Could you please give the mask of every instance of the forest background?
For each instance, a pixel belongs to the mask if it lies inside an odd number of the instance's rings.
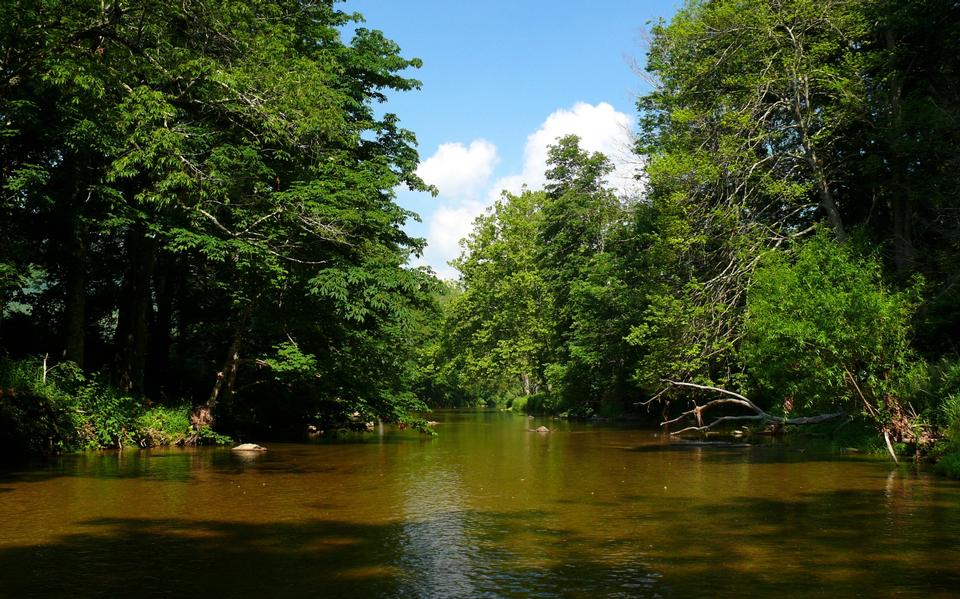
[[[898,453],[951,454],[960,440],[960,265],[960,196],[958,190],[960,7],[942,1],[690,1],[668,22],[653,26],[645,68],[653,89],[638,100],[637,171],[641,192],[625,195],[610,183],[611,161],[568,135],[551,145],[543,188],[506,194],[476,222],[456,263],[460,281],[442,282],[428,268],[408,266],[425,245],[402,229],[411,214],[395,203],[396,188],[431,190],[417,174],[416,138],[381,104],[393,93],[420,87],[409,75],[419,64],[380,32],[364,28],[333,1],[4,1],[0,88],[0,306],[0,388],[0,444],[32,451],[220,440],[221,435],[295,436],[382,420],[421,427],[427,406],[489,405],[582,418],[640,414],[699,430],[731,424],[763,429],[813,421],[859,426]]]

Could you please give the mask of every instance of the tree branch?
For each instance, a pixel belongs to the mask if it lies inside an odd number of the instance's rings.
[[[693,408],[684,412],[676,418],[662,422],[660,426],[666,426],[680,421],[689,416],[695,416],[698,425],[684,428],[670,433],[672,437],[688,432],[702,432],[713,428],[723,423],[746,421],[754,421],[764,424],[768,422],[774,422],[784,425],[805,425],[821,423],[844,416],[845,412],[828,413],[819,415],[790,418],[773,416],[760,408],[745,396],[723,388],[680,381],[665,381],[669,386],[661,391],[650,400],[661,398],[666,391],[673,387],[683,387],[715,392],[728,396],[723,398],[712,400],[701,406],[694,404]],[[720,417],[707,424],[703,424],[702,415],[707,410],[723,405],[732,405],[744,407],[755,413],[751,415],[729,416]]]

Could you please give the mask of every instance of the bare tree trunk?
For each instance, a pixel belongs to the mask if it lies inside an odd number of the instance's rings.
[[[144,388],[149,332],[149,322],[153,307],[151,281],[155,258],[156,241],[147,237],[143,226],[133,226],[128,235],[128,244],[129,268],[121,297],[115,341],[117,352],[117,362],[116,377],[118,386],[127,391],[143,392]]]
[[[902,182],[902,176],[906,169],[903,163],[901,153],[896,146],[896,141],[903,135],[902,112],[903,78],[895,74],[891,83],[890,109],[891,115],[891,126],[887,135],[887,144],[892,185],[888,192],[890,196],[890,207],[892,214],[894,261],[898,271],[903,274],[912,270],[915,258],[912,240],[913,218],[909,196]],[[895,32],[889,27],[885,32],[886,49],[893,55],[896,49]],[[890,73],[898,73],[897,69],[891,68]]]
[[[803,137],[803,145],[808,163],[816,181],[818,199],[821,207],[824,211],[837,239],[841,241],[845,240],[846,236],[842,218],[820,160],[814,148],[810,146],[804,132]]]
[[[661,426],[666,427],[690,417],[697,423],[669,434],[676,436],[688,432],[704,432],[724,423],[745,422],[754,422],[760,424],[773,423],[781,427],[785,425],[805,425],[816,424],[844,417],[844,412],[829,413],[806,417],[779,417],[768,414],[745,396],[722,388],[679,381],[665,381],[669,386],[641,405],[647,405],[655,401],[663,401],[663,394],[671,387],[682,387],[717,393],[724,397],[709,401],[702,405],[694,403],[694,407],[675,418],[661,422]],[[734,406],[748,409],[753,413],[749,415],[723,416],[716,418],[708,424],[704,424],[704,412],[720,406]]]
[[[211,411],[216,406],[221,399],[228,400],[232,394],[233,387],[236,377],[236,372],[239,361],[239,352],[242,339],[242,335],[239,327],[235,333],[228,350],[224,363],[223,368],[217,373],[215,383],[204,407]]]
[[[239,362],[239,354],[244,332],[253,310],[253,302],[251,301],[245,307],[236,327],[222,368],[217,374],[213,388],[204,407],[207,411],[211,410],[221,401],[229,401],[233,394]]]
[[[826,180],[821,175],[818,176],[820,189],[819,191],[820,203],[827,215],[828,220],[838,240],[841,241],[845,240],[846,236],[844,225],[833,195]]]
[[[87,227],[80,221],[79,216],[75,216],[67,242],[68,248],[68,260],[65,284],[65,302],[64,306],[65,330],[64,358],[75,363],[83,369],[85,356],[86,312],[87,265]]]
[[[148,393],[154,396],[159,396],[166,381],[169,367],[172,338],[174,289],[176,284],[170,256],[158,257],[158,266],[155,270],[154,287],[156,299],[156,312],[151,324],[149,339],[148,362],[146,381]]]

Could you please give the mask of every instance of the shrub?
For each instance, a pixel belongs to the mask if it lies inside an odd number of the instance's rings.
[[[143,447],[190,443],[228,444],[230,439],[202,425],[198,431],[192,426],[190,405],[147,407],[146,401],[118,390],[101,379],[87,379],[77,366],[67,362],[48,368],[43,359],[35,358],[16,360],[0,358],[0,449],[28,453],[46,453],[88,449],[123,447],[137,445]]]
[[[956,479],[960,479],[960,452],[956,452],[945,455],[935,466],[936,471],[948,477]]]
[[[799,412],[861,409],[887,420],[890,400],[900,395],[902,383],[910,377],[915,359],[909,347],[909,320],[913,312],[916,288],[910,292],[891,291],[882,284],[880,261],[871,256],[863,256],[852,243],[839,243],[826,233],[820,233],[801,245],[793,254],[777,251],[766,256],[757,270],[747,298],[746,336],[740,354],[751,380],[761,394],[784,402],[787,407]],[[865,407],[861,395],[871,404]]]
[[[515,412],[520,413],[524,412],[527,406],[528,402],[528,396],[518,396],[511,399],[509,403],[509,409]]]
[[[17,361],[0,358],[0,449],[30,453],[58,452],[70,450],[77,444],[77,420],[70,396],[59,389],[52,371],[47,369],[43,359],[35,358]],[[67,365],[61,374],[68,376],[74,371]]]
[[[188,404],[174,407],[156,406],[151,408],[137,418],[137,443],[142,447],[148,447],[185,444],[194,434],[190,419],[191,408]]]
[[[145,410],[142,401],[107,385],[100,381],[90,381],[79,388],[76,397],[76,409],[85,421],[83,428],[83,441],[86,448],[115,447],[122,447],[135,444],[137,434],[137,418]]]
[[[946,396],[941,405],[941,412],[943,420],[943,433],[953,445],[960,449],[960,393],[956,393]]]

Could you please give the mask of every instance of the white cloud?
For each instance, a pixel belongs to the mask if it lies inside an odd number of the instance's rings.
[[[486,140],[476,139],[467,147],[460,143],[442,144],[435,154],[421,164],[417,174],[439,189],[441,204],[430,217],[427,237],[428,245],[422,260],[444,278],[456,278],[457,273],[446,264],[460,254],[459,241],[470,233],[474,219],[499,198],[503,190],[518,194],[524,185],[534,190],[544,186],[548,147],[561,137],[572,134],[580,137],[582,149],[604,153],[616,167],[608,182],[622,195],[635,195],[641,188],[634,178],[639,162],[632,152],[632,137],[633,119],[607,103],[592,104],[578,103],[570,109],[560,109],[548,116],[538,129],[527,137],[522,165],[516,165],[510,174],[498,178],[491,185],[490,180],[498,160],[496,147]]]
[[[503,188],[516,194],[523,183],[533,189],[541,188],[546,182],[544,175],[549,146],[555,144],[558,138],[571,134],[579,136],[581,148],[591,152],[601,152],[609,158],[616,168],[608,180],[622,195],[632,195],[640,191],[634,176],[638,165],[632,151],[633,139],[632,134],[633,118],[614,109],[612,105],[604,102],[596,105],[577,103],[571,110],[561,109],[549,115],[537,131],[528,136],[524,152],[524,161],[521,174],[504,177],[496,181],[489,197],[496,199]]]
[[[460,255],[460,241],[468,236],[472,229],[474,219],[485,211],[487,204],[481,201],[468,201],[454,206],[441,206],[434,212],[429,225],[427,236],[428,244],[423,256],[423,262],[431,266],[440,278],[454,279],[458,277],[457,271],[447,263]]]
[[[476,197],[488,184],[494,168],[499,161],[495,145],[483,139],[476,139],[468,147],[459,142],[442,144],[433,155],[421,163],[417,171],[418,175],[429,184],[436,186],[442,197],[448,199],[467,200]]]

